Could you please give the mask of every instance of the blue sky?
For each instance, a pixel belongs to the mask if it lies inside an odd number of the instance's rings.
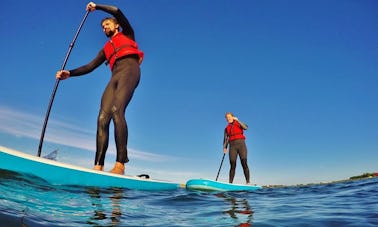
[[[139,46],[146,53],[142,68],[142,78],[126,114],[129,128],[129,162],[126,168],[127,174],[149,173],[154,178],[183,182],[191,178],[215,178],[222,158],[223,129],[226,125],[223,113],[231,111],[250,127],[246,132],[249,164],[254,184],[296,184],[343,179],[366,172],[377,172],[378,148],[378,14],[378,1],[371,0],[302,1],[298,0],[264,1],[245,0],[237,1],[188,1],[156,0],[120,1],[98,2],[115,5],[122,9],[134,28]],[[14,1],[6,0],[0,18],[2,39],[0,57],[1,62],[0,91],[0,145],[35,154],[37,153],[40,134],[55,80],[55,72],[60,69],[69,46],[84,14],[87,1],[70,0],[60,4],[48,4],[44,1]],[[107,66],[103,65],[87,76],[61,81],[55,98],[46,132],[42,155],[59,148],[58,160],[92,168],[94,158],[96,122],[101,95],[111,75]],[[89,15],[71,53],[66,70],[88,63],[96,54],[107,40],[100,27],[100,20],[108,14],[96,11]],[[110,169],[114,161],[114,141],[111,137],[105,169]],[[227,182],[229,165],[227,156],[223,165],[219,179]],[[235,183],[245,181],[238,161]]]

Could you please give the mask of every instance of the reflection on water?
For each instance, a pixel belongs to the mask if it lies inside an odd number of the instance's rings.
[[[261,226],[378,226],[378,209],[376,201],[378,182],[378,178],[323,185],[313,185],[302,187],[286,187],[270,189],[264,189],[254,192],[195,192],[183,189],[172,191],[148,191],[129,190],[122,188],[100,188],[73,186],[52,185],[35,176],[0,170],[0,227],[25,226],[29,227],[126,226],[209,226],[213,227],[234,226],[245,227],[254,225]]]
[[[245,198],[236,198],[226,193],[220,193],[216,194],[217,197],[222,198],[231,205],[231,208],[222,212],[225,214],[227,214],[233,219],[235,219],[242,222],[237,226],[245,227],[252,226],[253,217],[253,213],[254,213],[247,199]]]
[[[104,206],[104,202],[101,196],[101,190],[96,188],[88,188],[87,191],[91,199],[94,210],[93,216],[88,219],[87,224],[96,225],[100,219],[101,222],[109,218],[111,227],[112,226],[118,225],[120,222],[122,214],[121,209],[121,201],[124,194],[124,190],[120,188],[111,188],[107,189],[104,193],[106,199],[110,199],[111,203],[111,207],[112,211],[110,217],[106,215],[108,212],[108,208]]]

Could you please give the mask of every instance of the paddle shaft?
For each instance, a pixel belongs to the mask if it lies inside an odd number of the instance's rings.
[[[219,174],[224,160],[225,156],[226,153],[224,153],[222,158],[220,166],[216,177],[216,182],[218,180]]]
[[[56,81],[54,87],[49,103],[44,122],[41,134],[40,139],[38,150],[38,157],[40,157],[45,133],[49,117],[56,92],[59,85],[60,79],[56,79]],[[84,23],[90,11],[86,11],[86,12],[79,26],[78,30],[77,30],[73,39],[69,46],[68,50],[61,68],[61,70],[64,70],[65,67],[71,52],[73,48],[77,38]]]

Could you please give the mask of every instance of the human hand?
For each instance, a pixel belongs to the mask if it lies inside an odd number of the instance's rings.
[[[95,10],[96,10],[96,4],[93,2],[89,2],[86,7],[86,10],[91,12]]]
[[[225,148],[223,149],[224,153],[227,153],[227,148]]]
[[[56,79],[62,80],[66,79],[70,76],[70,72],[66,70],[59,70],[61,71],[57,71],[56,75]]]

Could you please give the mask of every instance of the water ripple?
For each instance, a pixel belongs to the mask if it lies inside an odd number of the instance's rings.
[[[149,192],[116,188],[101,188],[51,185],[41,179],[34,176],[0,170],[0,223],[5,223],[9,226],[116,226],[262,226],[378,226],[378,207],[376,201],[376,197],[378,190],[378,178],[327,184],[297,186],[277,188],[266,188],[253,192],[232,192],[222,193],[191,191],[181,189],[173,191]]]

